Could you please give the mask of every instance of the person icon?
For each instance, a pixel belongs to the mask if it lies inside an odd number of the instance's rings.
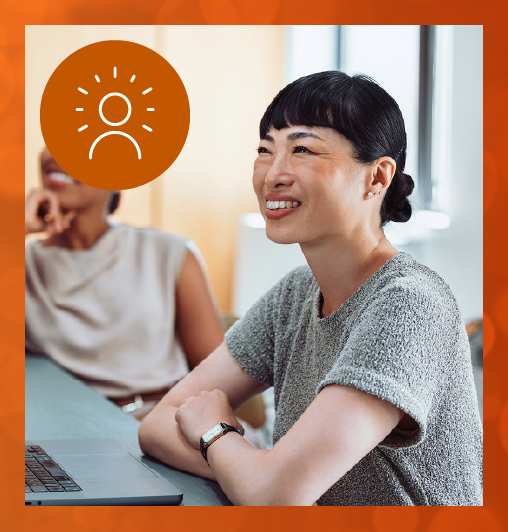
[[[114,127],[121,126],[129,120],[132,112],[132,106],[127,96],[119,92],[110,92],[101,99],[99,106],[99,114],[101,119],[107,124]],[[103,106],[107,99],[112,97],[120,97],[126,102],[128,107],[126,115],[123,120],[116,122],[109,121],[104,115],[103,110]],[[111,135],[120,135],[129,139],[134,145],[137,151],[138,159],[142,157],[139,145],[133,137],[127,133],[119,130],[110,130],[98,136],[91,145],[89,153],[89,159],[92,160],[94,149],[100,140]]]

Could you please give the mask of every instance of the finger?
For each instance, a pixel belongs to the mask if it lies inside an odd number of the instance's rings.
[[[48,214],[49,223],[53,223],[52,229],[56,232],[59,233],[63,231],[64,227],[62,219],[62,213],[61,213],[58,199],[56,195],[49,191],[45,191],[47,192]]]
[[[45,222],[39,215],[39,210],[46,200],[40,190],[33,190],[28,196],[25,203],[25,234],[36,232],[43,231],[45,227]],[[42,212],[44,212],[43,208]]]
[[[34,194],[31,199],[33,202],[32,209],[35,209],[35,213],[38,219],[38,223],[43,226],[40,228],[49,232],[52,234],[61,232],[63,228],[58,198],[53,192],[46,189],[38,189]]]

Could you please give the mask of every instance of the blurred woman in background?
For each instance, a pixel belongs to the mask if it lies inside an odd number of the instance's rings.
[[[206,277],[203,261],[193,241],[151,228],[136,228],[112,223],[108,218],[118,206],[120,193],[90,187],[73,179],[55,161],[45,148],[41,155],[42,188],[32,191],[27,198],[25,208],[25,235],[46,232],[46,238],[26,241],[26,347],[28,351],[44,353],[75,375],[139,418],[143,417],[170,388],[196,366],[223,341],[223,331],[211,289]]]

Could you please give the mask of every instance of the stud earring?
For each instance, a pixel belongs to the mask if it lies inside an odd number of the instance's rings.
[[[373,195],[373,193],[372,192],[368,192],[367,196],[370,197],[374,196]]]

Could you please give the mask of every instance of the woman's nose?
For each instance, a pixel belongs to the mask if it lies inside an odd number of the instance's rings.
[[[267,187],[274,188],[278,185],[290,185],[294,182],[291,166],[286,158],[282,156],[275,158],[269,170],[266,175],[265,180]]]

